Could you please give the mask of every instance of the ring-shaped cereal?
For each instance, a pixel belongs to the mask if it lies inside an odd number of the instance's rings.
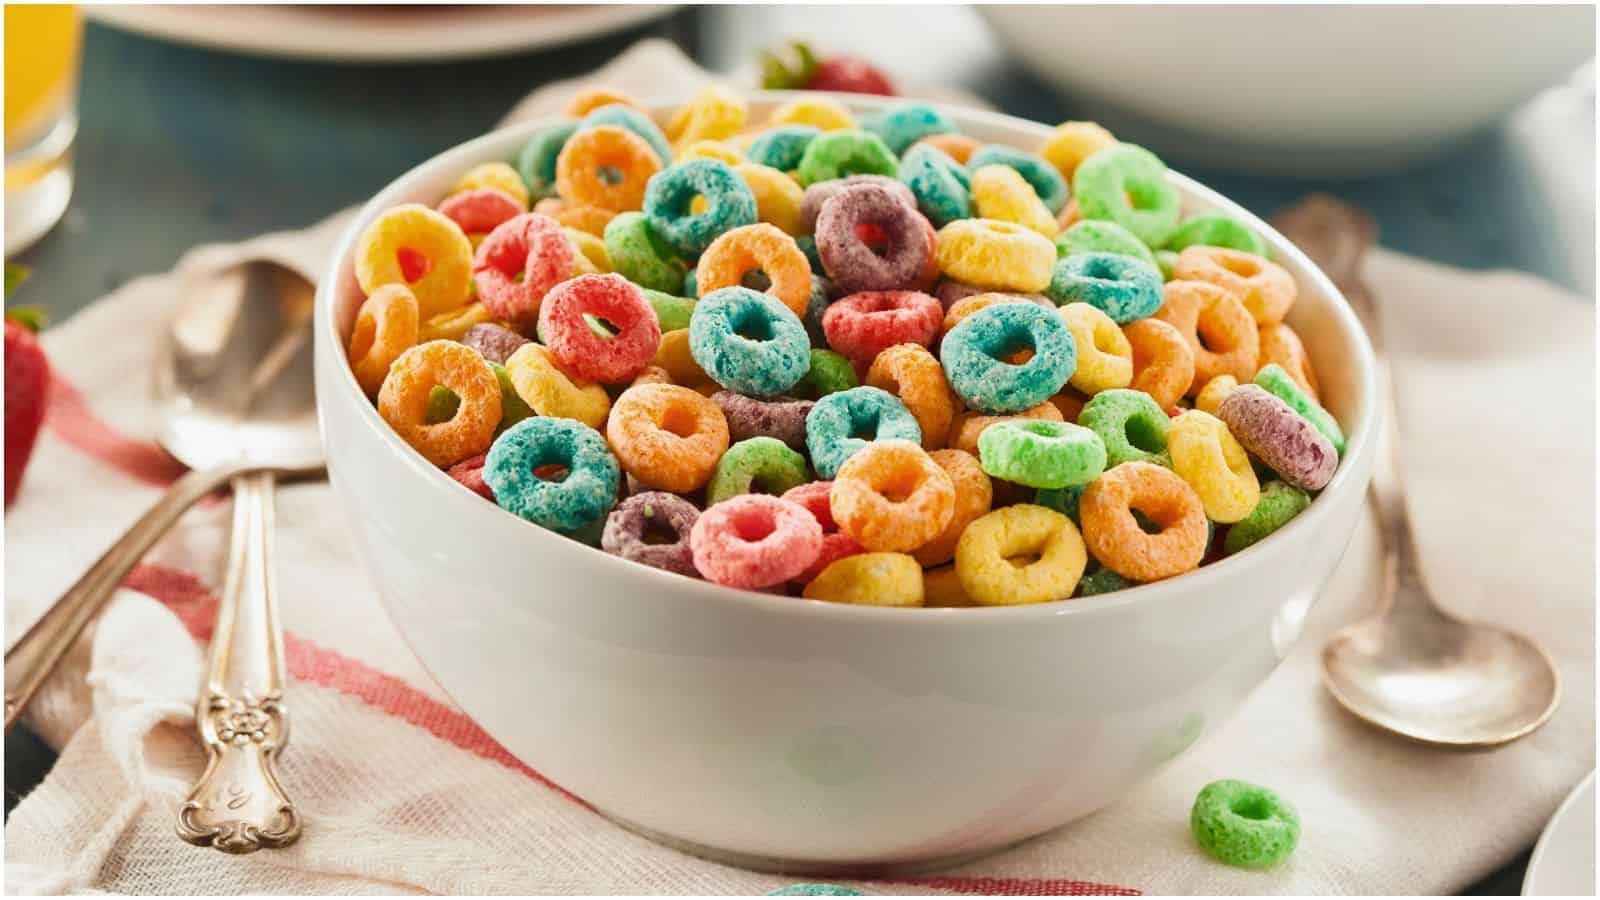
[[[668,165],[672,159],[671,147],[662,131],[649,114],[621,104],[609,104],[597,108],[585,115],[578,124],[577,133],[599,126],[615,126],[623,128],[644,139],[655,153],[662,166]]]
[[[705,294],[695,306],[689,329],[690,349],[695,361],[715,381],[729,390],[759,396],[773,396],[786,393],[805,375],[810,363],[810,339],[799,317],[777,298],[736,285]]]
[[[1190,246],[1199,245],[1230,248],[1262,257],[1269,255],[1266,242],[1244,223],[1230,216],[1218,213],[1208,213],[1194,216],[1184,221],[1169,239],[1166,248],[1178,253]]]
[[[910,556],[900,553],[879,552],[854,554],[835,560],[806,584],[802,595],[807,599],[852,604],[897,607],[921,607],[924,600],[922,567]]]
[[[691,143],[685,144],[675,153],[672,162],[677,163],[697,158],[717,159],[731,166],[736,166],[743,161],[740,153],[726,142],[714,140],[698,140]]]
[[[1241,444],[1289,484],[1308,490],[1319,490],[1327,484],[1337,468],[1338,452],[1331,441],[1309,421],[1278,397],[1256,384],[1244,384],[1232,390],[1218,408],[1217,418],[1222,420]]]
[[[926,271],[935,251],[924,219],[892,191],[874,184],[857,184],[837,193],[823,203],[815,224],[817,247],[825,272],[842,293],[851,294],[866,291],[895,291],[910,287]],[[862,227],[870,225],[882,233],[884,242],[881,250],[874,249],[862,236]]]
[[[778,440],[797,451],[805,449],[805,420],[814,405],[812,400],[787,397],[771,398],[757,398],[724,390],[713,394],[711,400],[723,411],[732,441],[742,441],[755,437],[768,437]]]
[[[643,210],[656,232],[686,258],[697,258],[717,236],[731,229],[757,223],[757,206],[753,192],[733,168],[718,160],[695,159],[669,167],[651,178],[643,199]],[[691,214],[691,205],[696,197],[703,197],[706,204],[705,212]]]
[[[759,436],[732,443],[718,462],[715,471],[706,487],[706,503],[708,507],[742,494],[761,493],[779,496],[808,482],[810,475],[803,456],[776,438]]]
[[[783,173],[796,169],[809,143],[823,132],[820,128],[811,125],[787,124],[765,129],[750,145],[746,153],[746,158],[749,162],[770,167]]]
[[[952,133],[958,130],[945,115],[933,106],[923,103],[906,103],[861,120],[863,128],[881,138],[890,150],[897,155],[903,153],[919,139],[936,134]]]
[[[778,169],[747,162],[742,162],[735,166],[735,170],[745,182],[756,199],[758,220],[770,224],[790,235],[801,235],[809,229],[801,213],[803,190],[795,180]]]
[[[424,319],[465,305],[472,287],[473,273],[473,249],[466,235],[456,223],[442,214],[421,204],[412,203],[399,206],[382,213],[364,230],[356,245],[354,266],[359,285],[364,294],[370,295],[385,284],[402,284],[410,289],[417,300],[420,316]]]
[[[800,211],[808,230],[815,230],[816,221],[823,206],[836,195],[846,190],[865,184],[875,185],[889,191],[908,207],[915,208],[917,204],[916,198],[909,187],[895,178],[872,174],[856,174],[833,180],[815,183],[803,189]]]
[[[1258,368],[1259,350],[1258,328],[1253,318],[1236,295],[1210,282],[1176,280],[1165,284],[1163,304],[1153,317],[1173,325],[1189,345],[1194,359],[1194,378],[1187,392],[1195,392],[1219,375],[1229,375],[1241,381],[1249,379]]]
[[[973,206],[977,216],[984,219],[1012,222],[1036,232],[1048,239],[1054,238],[1059,230],[1057,221],[1022,175],[1007,165],[991,164],[973,170],[970,179]]]
[[[648,114],[644,106],[629,94],[605,87],[596,87],[581,90],[570,99],[563,111],[563,115],[574,118],[581,118],[596,109],[610,105],[621,105]]]
[[[702,140],[720,140],[734,136],[744,129],[748,116],[748,104],[740,97],[721,85],[712,83],[703,87],[685,104],[676,110],[669,120],[666,130],[667,137],[676,144],[683,145]]]
[[[1346,445],[1346,438],[1339,423],[1329,412],[1302,390],[1285,369],[1275,363],[1263,366],[1253,379],[1254,383],[1278,397],[1315,426],[1333,445],[1336,451],[1342,455]]]
[[[477,188],[450,195],[439,204],[438,211],[452,220],[468,235],[485,234],[507,221],[527,211],[525,204],[519,204],[513,196],[497,188]]]
[[[557,159],[562,148],[578,128],[578,122],[567,122],[536,131],[518,152],[517,169],[531,197],[541,199],[554,195]]]
[[[1232,390],[1239,386],[1239,380],[1230,375],[1218,375],[1205,383],[1195,397],[1194,408],[1215,415],[1221,403]]]
[[[615,126],[598,126],[577,133],[568,140],[558,156],[556,182],[557,194],[569,204],[593,206],[614,211],[634,210],[640,208],[649,180],[662,168],[662,163],[644,139],[623,128]]]
[[[1114,467],[1130,461],[1146,462],[1167,467],[1171,463],[1167,445],[1170,419],[1164,410],[1148,395],[1136,390],[1115,389],[1098,393],[1085,405],[1076,422],[1098,434],[1106,447],[1108,465]]]
[[[1073,174],[1072,193],[1082,219],[1108,219],[1125,227],[1148,246],[1162,247],[1178,225],[1182,204],[1177,189],[1167,180],[1165,163],[1147,150],[1134,144],[1118,143],[1095,152],[1080,163]]]
[[[605,226],[604,241],[606,255],[614,270],[646,289],[671,294],[681,290],[687,269],[686,265],[676,254],[672,247],[656,233],[648,218],[642,212],[630,211],[618,214]]]
[[[834,350],[814,348],[811,352],[811,364],[807,373],[794,389],[795,395],[815,400],[827,395],[859,386],[860,380],[848,358]]]
[[[918,142],[901,158],[898,171],[899,180],[906,184],[915,196],[918,207],[933,225],[941,227],[953,221],[970,217],[972,213],[972,199],[971,182],[966,168],[944,152],[924,142]]]
[[[1228,529],[1223,546],[1224,551],[1228,556],[1237,553],[1258,542],[1285,525],[1310,505],[1311,499],[1307,492],[1281,481],[1272,481],[1262,487],[1258,502],[1249,515]]]
[[[619,274],[581,276],[559,284],[547,294],[540,308],[539,328],[547,347],[568,372],[583,380],[612,383],[630,380],[653,360],[661,339],[661,331],[654,311],[639,287]],[[611,337],[603,338],[590,327],[586,317],[596,317],[610,324]]]
[[[1082,121],[1066,121],[1057,126],[1052,137],[1039,149],[1039,155],[1055,167],[1065,180],[1071,181],[1078,166],[1092,154],[1117,143],[1116,139],[1108,130],[1094,122]]]
[[[758,223],[732,229],[717,237],[703,252],[696,269],[698,290],[705,295],[726,287],[740,286],[746,274],[758,270],[764,273],[772,284],[766,292],[775,297],[798,316],[804,316],[809,305],[813,283],[809,264],[791,236],[773,225]]]
[[[692,527],[699,515],[699,509],[686,499],[663,491],[649,491],[631,495],[610,512],[606,520],[601,539],[601,548],[611,554],[656,568],[693,578],[700,576],[694,567],[689,539]],[[657,535],[672,536],[669,543],[655,543],[646,539]]]
[[[1291,327],[1284,323],[1259,327],[1259,351],[1258,364],[1262,367],[1272,364],[1280,365],[1312,400],[1319,400],[1318,381],[1309,357],[1301,340]]]
[[[1132,257],[1116,253],[1090,252],[1073,254],[1055,263],[1051,282],[1046,292],[1057,304],[1081,302],[1090,304],[1104,311],[1118,324],[1126,324],[1153,315],[1163,303],[1162,283],[1158,270]]]
[[[518,396],[540,416],[574,419],[592,428],[599,428],[605,421],[611,405],[609,396],[601,385],[576,382],[558,366],[548,347],[530,342],[522,346],[507,359],[504,365]]]
[[[939,270],[950,278],[989,290],[1031,293],[1042,292],[1050,285],[1056,258],[1055,246],[1042,235],[1014,223],[983,219],[962,219],[950,223],[938,231],[935,251]]]
[[[1077,366],[1068,384],[1084,394],[1093,395],[1103,391],[1127,387],[1133,378],[1133,352],[1128,340],[1112,318],[1099,308],[1088,303],[1076,302],[1059,307],[1059,314],[1067,324],[1074,338],[1077,354]]]
[[[931,452],[943,447],[955,414],[954,396],[949,387],[938,359],[923,346],[916,343],[902,343],[885,348],[874,357],[865,377],[865,383],[897,396],[916,419],[921,430],[923,448]]]
[[[846,177],[855,174],[873,174],[892,177],[897,173],[898,158],[877,135],[861,130],[828,131],[812,140],[808,145],[796,170],[798,181],[803,186]]]
[[[1175,327],[1159,319],[1147,318],[1122,326],[1133,353],[1134,375],[1129,387],[1149,394],[1164,409],[1172,407],[1187,393],[1195,377],[1195,357],[1189,345]]]
[[[979,452],[979,441],[983,432],[989,427],[1000,422],[1024,419],[1036,419],[1057,422],[1065,420],[1060,408],[1054,402],[1045,402],[1014,415],[994,416],[970,411],[959,413],[952,421],[948,442],[950,448],[960,450],[976,457]]]
[[[435,465],[444,469],[489,448],[502,415],[500,383],[486,361],[475,350],[451,341],[434,341],[407,349],[393,362],[378,393],[378,412],[403,440]],[[445,422],[428,424],[429,396],[435,386],[443,386],[460,398],[455,415]]]
[[[557,197],[550,197],[536,203],[533,211],[553,218],[565,228],[575,229],[599,237],[603,237],[604,230],[610,221],[617,215],[616,211],[594,206],[579,204],[569,204]]]
[[[1185,249],[1178,254],[1174,269],[1175,279],[1210,282],[1236,295],[1258,324],[1264,327],[1280,323],[1296,299],[1297,287],[1294,278],[1282,267],[1257,255],[1222,247],[1195,245]]]
[[[683,494],[697,490],[708,482],[730,443],[730,431],[721,409],[711,400],[689,388],[667,383],[631,386],[618,397],[606,422],[606,435],[625,472],[652,488]]]
[[[742,494],[703,511],[692,529],[690,539],[695,566],[707,580],[724,585],[743,588],[763,588],[792,580],[810,567],[819,555],[822,541],[822,529],[816,518],[804,507],[790,501],[762,494]]]
[[[948,474],[954,488],[954,502],[952,515],[944,530],[911,553],[920,565],[929,567],[941,565],[953,559],[960,537],[970,523],[991,510],[994,498],[994,485],[974,455],[960,450],[947,448],[933,451],[929,457]]]
[[[942,363],[949,385],[971,410],[989,414],[1016,413],[1047,401],[1067,384],[1076,367],[1076,344],[1065,322],[1058,315],[1032,303],[1003,303],[974,312],[945,335],[941,343]],[[1004,357],[1020,349],[1031,349],[1034,356],[1018,366],[1004,361]]]
[[[448,192],[452,195],[483,189],[494,189],[502,191],[514,199],[520,208],[519,212],[527,211],[530,200],[529,191],[518,171],[509,164],[502,162],[487,162],[469,169]]]
[[[807,509],[817,519],[823,530],[822,549],[812,566],[799,576],[800,582],[808,582],[829,565],[844,557],[865,552],[864,548],[851,537],[840,531],[831,511],[831,492],[832,482],[827,480],[817,480],[804,483],[785,492],[781,498],[797,503]]]
[[[824,96],[801,97],[785,103],[773,110],[766,122],[768,129],[789,124],[815,127],[823,132],[857,128],[858,124],[854,116],[840,103]]]
[[[615,504],[621,478],[618,465],[604,439],[593,428],[569,419],[535,415],[516,424],[501,435],[490,449],[482,474],[500,507],[524,519],[561,534],[571,535],[599,525]],[[546,467],[566,468],[565,478],[547,481],[537,471]]]
[[[1209,533],[1203,504],[1191,486],[1171,470],[1149,463],[1134,461],[1114,466],[1089,484],[1080,500],[1079,513],[1084,537],[1090,553],[1106,567],[1135,582],[1150,582],[1172,577],[1197,568],[1205,554]],[[1161,530],[1147,534],[1133,513],[1135,509]]]
[[[871,442],[885,440],[904,440],[920,444],[922,435],[916,419],[898,398],[878,388],[860,386],[828,394],[818,399],[807,417],[807,447],[815,470],[821,478],[832,479],[847,460]]]
[[[1044,507],[1030,504],[1020,504],[994,510],[969,524],[958,544],[955,559],[956,574],[966,595],[979,605],[991,606],[1028,604],[1063,600],[1071,597],[1087,565],[1087,555],[1083,536],[1067,516]],[[1015,558],[1037,557],[1025,566],[1012,563]]]
[[[1292,854],[1298,843],[1301,822],[1295,809],[1271,790],[1240,781],[1220,780],[1206,785],[1197,796],[1191,810],[1190,827],[1197,844],[1210,855],[1227,864],[1249,868],[1264,868],[1274,865]]]
[[[911,552],[943,533],[955,511],[955,487],[949,475],[916,443],[900,439],[870,442],[853,455],[837,470],[830,495],[831,509],[840,529],[870,551]]]
[[[486,360],[503,365],[516,350],[531,341],[514,331],[494,322],[474,324],[458,339],[462,343],[480,352]]]
[[[1106,462],[1106,448],[1097,433],[1088,428],[1070,423],[1031,419],[1019,419],[996,424],[984,430],[978,441],[980,460],[984,471],[991,476],[1025,486],[1044,489],[1059,489],[1086,484],[1103,472]]]
[[[1002,165],[1013,169],[1026,180],[1050,214],[1052,219],[1064,208],[1069,199],[1069,190],[1066,181],[1054,167],[1041,157],[1001,144],[987,144],[972,154],[965,164],[974,172],[989,165]]]
[[[1054,238],[1059,256],[1063,258],[1083,253],[1098,252],[1114,253],[1136,258],[1159,270],[1154,253],[1134,235],[1122,226],[1107,220],[1085,220],[1074,222]]]
[[[841,298],[828,306],[822,317],[822,327],[829,345],[849,358],[863,373],[882,351],[893,345],[907,343],[929,346],[937,338],[942,318],[942,308],[935,298],[917,291],[864,291]]]
[[[974,153],[983,146],[982,142],[970,136],[952,132],[925,136],[916,142],[907,151],[907,155],[917,146],[927,146],[945,153],[958,164],[965,166]]]
[[[694,359],[691,350],[689,328],[665,331],[652,364],[665,370],[675,384],[691,387],[697,387],[705,383],[713,383],[710,378]]]
[[[403,353],[419,342],[419,317],[416,299],[404,285],[390,284],[381,287],[363,301],[352,329],[347,355],[355,378],[369,397],[376,397],[394,361]]]
[[[481,303],[496,319],[516,325],[531,325],[537,318],[540,304],[549,289],[574,276],[578,253],[558,221],[538,213],[526,213],[497,226],[479,246],[474,262],[472,276]]]
[[[1199,497],[1208,518],[1216,522],[1230,524],[1246,518],[1255,507],[1260,497],[1260,485],[1247,453],[1220,419],[1201,410],[1189,410],[1173,419],[1168,430],[1168,447],[1173,470],[1191,486]]]

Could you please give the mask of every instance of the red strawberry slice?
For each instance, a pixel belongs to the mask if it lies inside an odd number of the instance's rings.
[[[4,503],[9,506],[17,492],[45,416],[49,377],[48,361],[33,331],[19,321],[7,317],[5,321],[4,352],[5,402],[4,413],[4,434],[5,468]]]
[[[823,59],[817,65],[815,73],[806,85],[809,90],[846,92],[883,95],[892,95],[896,93],[887,76],[863,58],[841,55]]]

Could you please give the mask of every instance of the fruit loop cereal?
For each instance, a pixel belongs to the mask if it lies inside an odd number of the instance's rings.
[[[1250,868],[1265,868],[1280,862],[1292,854],[1298,843],[1300,824],[1296,810],[1271,790],[1241,781],[1221,780],[1209,784],[1201,790],[1192,807],[1190,820],[1191,832],[1202,849],[1215,858],[1231,865]]]
[[[1251,221],[1185,202],[1161,159],[1090,122],[1065,122],[1032,147],[982,142],[928,103],[905,103],[860,116],[823,95],[784,102],[767,116],[730,88],[710,84],[681,106],[658,112],[619,91],[591,84],[507,158],[462,168],[441,194],[381,211],[358,235],[351,261],[360,295],[345,345],[353,379],[397,438],[473,494],[539,526],[664,572],[811,601],[913,608],[1073,602],[1176,576],[1251,548],[1315,503],[1346,451],[1338,394],[1325,401],[1304,342],[1290,326],[1298,287]],[[1246,823],[1280,837],[1284,816],[1268,803],[1246,816],[1235,804],[1259,800],[1248,786],[1196,805],[1197,839],[1231,862]]]

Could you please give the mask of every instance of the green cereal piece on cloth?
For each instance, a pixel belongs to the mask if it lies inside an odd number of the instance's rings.
[[[1211,856],[1230,865],[1251,868],[1265,868],[1282,861],[1295,851],[1300,832],[1299,818],[1293,807],[1269,789],[1237,780],[1219,780],[1208,785],[1199,792],[1191,811],[1190,826],[1197,843]]]
[[[767,896],[862,896],[861,892],[843,886],[821,883],[801,883],[770,892]]]
[[[1277,397],[1308,421],[1332,443],[1336,451],[1342,456],[1346,445],[1346,438],[1335,418],[1300,388],[1280,365],[1273,363],[1262,368],[1255,376],[1254,383]]]

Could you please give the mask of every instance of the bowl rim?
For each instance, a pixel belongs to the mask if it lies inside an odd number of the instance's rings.
[[[486,515],[484,528],[521,528],[535,540],[555,541],[581,559],[597,558],[595,565],[615,567],[616,576],[641,578],[664,589],[696,592],[708,602],[739,604],[814,620],[833,618],[845,623],[896,622],[908,627],[938,627],[982,621],[1015,625],[1058,616],[1090,617],[1177,602],[1195,593],[1221,590],[1233,577],[1264,565],[1275,547],[1286,547],[1294,537],[1308,536],[1332,514],[1333,498],[1366,487],[1368,458],[1374,455],[1380,405],[1376,401],[1376,359],[1370,340],[1342,292],[1316,264],[1271,225],[1213,189],[1169,167],[1167,177],[1184,195],[1242,220],[1261,234],[1276,255],[1289,258],[1331,303],[1331,312],[1350,336],[1358,398],[1345,452],[1334,476],[1305,511],[1254,546],[1175,577],[1092,597],[1003,606],[893,608],[822,601],[725,586],[639,564],[535,525],[490,504],[452,478],[399,438],[360,388],[348,364],[334,365],[342,373],[334,386],[318,382],[319,416],[332,414],[320,401],[327,395],[355,405],[364,427],[372,427],[387,450],[434,489],[445,508],[459,507],[465,517]],[[317,288],[314,315],[314,340],[343,364],[343,343],[335,313],[335,295],[361,230],[382,210],[404,203],[411,184],[444,170],[465,170],[487,147],[523,141],[534,132],[565,119],[554,113],[501,127],[438,153],[397,176],[364,203],[339,235]],[[906,98],[805,91],[743,91],[740,95],[753,104],[768,105],[802,98],[828,98],[860,115],[913,102],[928,104],[955,121],[1046,139],[1053,127],[997,111]],[[673,110],[688,98],[681,94],[640,100],[656,116]]]

